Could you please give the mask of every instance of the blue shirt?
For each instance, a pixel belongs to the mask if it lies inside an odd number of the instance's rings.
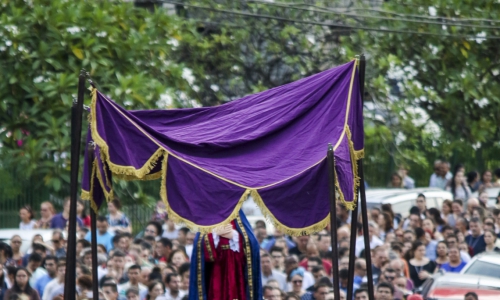
[[[440,269],[441,269],[447,272],[455,273],[459,273],[463,268],[466,264],[465,262],[461,261],[461,262],[458,266],[454,267],[451,267],[449,262],[442,265]]]
[[[433,261],[435,261],[437,257],[437,252],[436,254],[437,246],[438,242],[433,240],[432,239],[426,247],[426,257]]]
[[[477,237],[472,237],[474,236],[470,235],[465,238],[465,243],[466,241],[468,245],[473,248],[474,254],[474,256],[485,251],[486,245],[485,241],[484,240],[484,235],[481,235]]]
[[[68,220],[63,217],[61,212],[60,214],[56,214],[51,220],[50,227],[52,229],[60,229],[64,230],[66,226],[66,224]],[[77,220],[78,226],[83,227],[83,223],[79,217],[77,217]]]
[[[105,246],[108,252],[113,249],[113,245],[112,240],[114,236],[114,235],[108,232],[102,235],[101,236],[99,232],[97,234],[97,244],[101,244]],[[86,234],[85,238],[87,241],[91,242],[91,233],[90,231]]]
[[[42,298],[44,289],[49,282],[54,279],[49,276],[49,274],[45,274],[37,280],[35,287],[35,288],[38,292],[41,299]]]

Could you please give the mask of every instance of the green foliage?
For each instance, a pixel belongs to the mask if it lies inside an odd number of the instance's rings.
[[[433,34],[425,35],[402,33],[386,33],[359,31],[355,34],[343,37],[342,42],[353,52],[365,52],[368,58],[367,75],[367,100],[373,102],[379,116],[383,114],[383,121],[374,124],[378,137],[386,137],[372,140],[367,133],[367,155],[372,158],[390,157],[392,170],[386,171],[379,167],[378,172],[386,175],[400,164],[409,165],[413,176],[423,175],[427,177],[432,171],[432,161],[438,158],[449,159],[453,164],[464,163],[467,170],[482,170],[500,167],[498,154],[500,150],[500,102],[498,40],[479,38],[486,36],[500,36],[499,24],[481,21],[468,21],[464,19],[499,19],[500,13],[498,1],[438,1],[413,0],[409,1],[386,1],[375,14],[362,13],[375,17],[389,17],[391,19],[363,18],[363,26],[375,28],[388,28],[401,31],[414,31]],[[433,24],[421,22],[450,22],[439,18],[432,18],[433,11],[438,16],[458,20],[467,26]],[[427,178],[418,178],[417,185],[428,185]],[[369,172],[375,180],[377,172]],[[492,25],[497,28],[484,28]],[[382,151],[379,142],[384,144]],[[393,13],[384,13],[379,11],[389,11]]]
[[[33,180],[35,186],[48,185],[55,193],[67,194],[69,181],[70,109],[76,90],[80,68],[86,69],[98,84],[100,89],[129,109],[166,107],[166,103],[157,101],[163,98],[177,99],[179,94],[190,87],[182,77],[182,67],[171,60],[172,44],[178,36],[176,22],[162,11],[154,13],[134,7],[129,3],[118,4],[107,1],[33,1],[31,5],[20,1],[2,1],[2,13],[0,17],[0,115],[0,141],[2,145],[0,155],[3,167]]]

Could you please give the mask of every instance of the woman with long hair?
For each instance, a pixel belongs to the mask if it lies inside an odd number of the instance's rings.
[[[429,218],[427,218],[422,221],[422,229],[424,229],[424,231],[428,232],[433,240],[440,240],[443,238],[440,232],[436,230],[436,227],[434,222],[433,219]]]
[[[472,192],[476,192],[479,188],[480,184],[480,176],[478,172],[476,171],[471,171],[466,174],[466,179],[467,185]]]
[[[442,206],[441,212],[441,216],[443,220],[447,220],[450,213],[451,215],[452,211],[452,201],[448,199],[447,199],[443,201]]]
[[[481,182],[479,188],[480,191],[485,189],[493,187],[492,178],[492,172],[489,170],[485,170],[482,175],[481,178]]]
[[[91,226],[91,222],[90,217],[86,212],[86,208],[84,202],[80,199],[78,199],[77,202],[77,215],[81,220],[82,221],[84,226],[86,227],[90,227]]]
[[[379,236],[382,241],[385,241],[385,238],[387,234],[394,231],[393,226],[393,221],[389,213],[385,212],[384,212],[379,215],[378,221],[379,231]]]
[[[446,225],[446,223],[441,216],[441,214],[438,209],[434,208],[430,208],[426,211],[428,218],[429,218],[433,220],[436,226],[436,230],[440,232],[444,225]]]
[[[452,193],[454,199],[464,199],[464,200],[468,199],[471,194],[471,190],[470,189],[467,185],[465,181],[464,172],[459,169],[459,171],[455,172],[446,189]]]
[[[484,240],[486,244],[485,251],[486,252],[495,252],[499,253],[500,252],[500,248],[496,246],[496,244],[497,236],[494,231],[490,229],[486,229],[484,232]]]
[[[25,205],[19,209],[19,216],[21,220],[19,227],[19,229],[24,230],[31,230],[35,228],[36,228],[36,224],[35,215],[33,210],[30,205]]]
[[[40,218],[37,222],[36,224],[36,228],[41,229],[49,229],[51,224],[52,217],[56,214],[56,212],[52,203],[48,201],[45,201],[41,203],[40,208]]]
[[[152,281],[148,286],[148,293],[146,297],[146,300],[155,300],[160,297],[162,297],[165,293],[165,288],[164,284],[160,281]]]
[[[391,217],[393,221],[393,226],[394,230],[398,229],[401,222],[402,218],[400,214],[395,214],[390,203],[386,203],[381,205],[381,211],[384,212],[388,213]]]
[[[413,257],[408,261],[410,272],[410,277],[414,283],[415,289],[421,286],[427,278],[429,278],[435,272],[436,268],[436,263],[428,258],[426,256],[426,247],[423,243],[419,241],[415,241],[412,246],[411,252],[410,256]]]
[[[437,244],[436,253],[436,258],[437,256],[435,263],[436,261],[437,268],[439,268],[444,264],[448,262],[449,262],[448,253],[448,249],[447,245],[445,241],[441,241]]]
[[[447,222],[449,226],[454,227],[455,227],[456,223],[456,222],[459,218],[463,217],[464,212],[463,211],[463,202],[461,199],[457,199],[452,201],[452,213],[448,215],[448,218]]]
[[[130,221],[124,213],[120,211],[121,207],[121,201],[115,197],[112,201],[108,202],[107,206],[109,214],[106,217],[108,221],[110,227],[109,229],[114,232],[118,231],[119,232],[126,232],[131,233],[132,229]]]
[[[21,267],[16,270],[15,274],[14,281],[11,288],[5,293],[4,299],[9,299],[11,295],[16,294],[21,296],[21,298],[25,296],[25,299],[36,300],[40,300],[38,292],[30,286],[29,281],[30,274],[28,270]]]

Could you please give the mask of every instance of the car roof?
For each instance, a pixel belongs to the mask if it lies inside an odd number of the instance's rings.
[[[481,256],[478,256],[477,260],[488,263],[493,264],[500,265],[500,254],[498,253],[493,252],[491,253],[484,253],[479,255]]]
[[[488,198],[496,198],[500,192],[500,187],[494,187],[490,188],[486,188],[485,190],[488,194]],[[471,195],[477,197],[479,193],[478,190]]]
[[[500,289],[500,281],[496,278],[485,276],[464,274],[452,273],[446,273],[445,275],[439,276],[435,279],[435,286],[437,287],[449,285],[454,286],[464,286],[462,287],[471,286],[475,286],[479,287],[488,288]]]
[[[50,237],[54,230],[55,229],[34,229],[30,230],[12,229],[0,229],[0,240],[7,240],[11,238],[11,237],[15,235],[19,235],[23,240],[32,240],[33,237],[38,234],[42,235],[45,241],[46,237]]]
[[[419,194],[423,194],[429,198],[439,197],[447,199],[452,199],[452,195],[451,193],[438,188],[417,188],[415,189],[370,189],[366,191],[366,197],[368,203],[391,203],[401,201],[399,200],[416,199]]]

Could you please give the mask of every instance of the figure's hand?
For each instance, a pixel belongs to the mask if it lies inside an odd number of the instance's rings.
[[[231,234],[231,238],[232,236],[232,225],[230,224],[226,224],[228,225],[218,227],[214,230],[216,234],[220,236],[225,237],[225,235]]]
[[[226,238],[230,240],[233,238],[233,230],[231,229],[232,230],[228,233],[222,235],[220,236]]]

